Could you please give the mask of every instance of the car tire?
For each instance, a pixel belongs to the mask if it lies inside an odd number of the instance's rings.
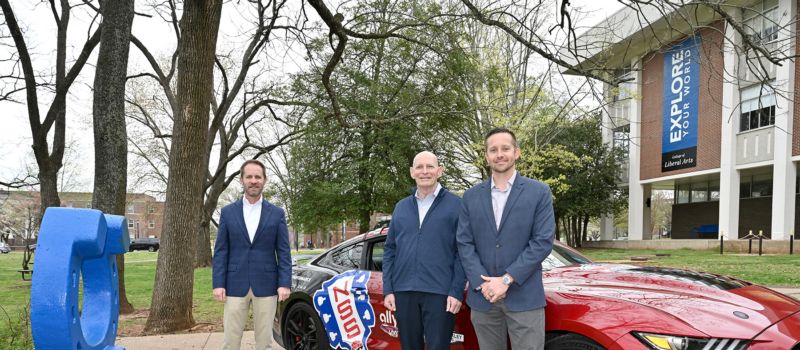
[[[552,338],[546,341],[545,346],[545,350],[605,350],[605,348],[590,339],[580,335],[569,333]]]
[[[155,252],[156,250],[157,249],[153,246],[149,246],[151,247],[148,247],[148,251],[151,252]]]
[[[285,349],[310,349],[317,350],[330,349],[330,347],[325,329],[313,307],[305,302],[298,302],[291,306],[284,319],[282,327],[283,342]]]

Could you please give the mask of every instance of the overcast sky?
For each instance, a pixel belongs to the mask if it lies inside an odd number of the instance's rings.
[[[67,142],[75,148],[65,161],[79,164],[72,179],[77,190],[90,191],[92,186],[93,154],[92,148],[93,142],[91,115],[91,92],[97,48],[71,90],[67,106]],[[6,181],[25,172],[26,167],[35,167],[31,146],[30,129],[24,104],[2,103],[0,117],[2,121],[0,128],[0,180]],[[19,22],[26,32],[26,39],[30,50],[34,52],[34,69],[41,71],[53,69],[55,57],[54,23],[47,2],[15,1],[13,6]],[[175,42],[170,26],[157,17],[151,18],[137,16],[134,20],[133,33],[148,45],[152,45],[151,50],[157,55],[166,55],[172,52]],[[599,22],[623,7],[615,0],[573,0],[572,6],[582,6],[592,14],[580,23],[585,26]],[[77,54],[87,34],[91,18],[87,15],[72,15],[69,34],[72,39],[71,58]],[[240,14],[230,10],[226,3],[223,14],[221,39],[228,43],[234,40],[238,31],[236,19]],[[147,64],[137,49],[131,45],[129,67],[129,72],[149,71]],[[13,48],[0,45],[0,58],[8,56]],[[137,12],[153,13],[141,7],[137,0]],[[49,104],[51,97],[39,95],[39,99]],[[296,70],[293,64],[287,61],[287,70]],[[43,117],[48,106],[43,106],[40,112]],[[17,94],[17,98],[24,100],[24,94]],[[554,11],[557,5],[553,0]]]

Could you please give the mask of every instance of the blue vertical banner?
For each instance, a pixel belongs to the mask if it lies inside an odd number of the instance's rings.
[[[663,105],[662,136],[662,172],[694,167],[697,165],[697,154],[698,110],[700,55],[699,56],[700,37],[696,35],[683,41],[666,51],[664,55],[664,63],[663,90],[664,94]]]

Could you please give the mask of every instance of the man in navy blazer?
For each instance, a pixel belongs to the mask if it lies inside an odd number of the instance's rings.
[[[457,233],[458,249],[469,285],[467,302],[471,309],[471,318],[481,350],[506,349],[508,336],[513,349],[544,349],[544,315],[545,299],[542,278],[542,262],[550,254],[553,243],[555,224],[551,193],[546,184],[518,175],[514,164],[521,154],[514,134],[506,128],[495,128],[486,134],[486,159],[491,169],[491,179],[469,189],[464,194]]]
[[[223,349],[239,349],[243,332],[248,316],[249,304],[253,304],[254,331],[257,350],[272,349],[272,325],[278,302],[285,299],[289,296],[291,284],[291,259],[287,226],[283,209],[271,204],[261,197],[266,180],[265,166],[259,160],[247,160],[240,169],[241,175],[240,179],[245,190],[243,198],[224,207],[221,213],[213,259],[213,294],[218,301],[225,303],[223,324],[224,328]]]
[[[427,343],[427,350],[449,350],[456,316],[461,307],[465,283],[465,277],[457,254],[456,231],[461,204],[459,198],[442,187],[437,181],[444,171],[433,153],[425,151],[416,155],[410,169],[410,174],[417,186],[413,194],[399,201],[395,206],[384,248],[383,265],[383,276],[384,306],[395,313],[402,350],[424,350]]]

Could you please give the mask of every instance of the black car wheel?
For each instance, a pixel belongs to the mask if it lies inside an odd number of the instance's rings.
[[[325,330],[317,314],[311,305],[303,302],[299,302],[291,306],[290,310],[287,312],[283,327],[283,332],[284,345],[287,350],[318,350],[329,349],[330,347]]]
[[[564,334],[547,340],[545,344],[545,350],[605,350],[604,348],[592,340],[577,334]]]
[[[150,246],[149,248],[148,246],[148,251],[151,252],[155,252],[156,250],[154,246]]]

